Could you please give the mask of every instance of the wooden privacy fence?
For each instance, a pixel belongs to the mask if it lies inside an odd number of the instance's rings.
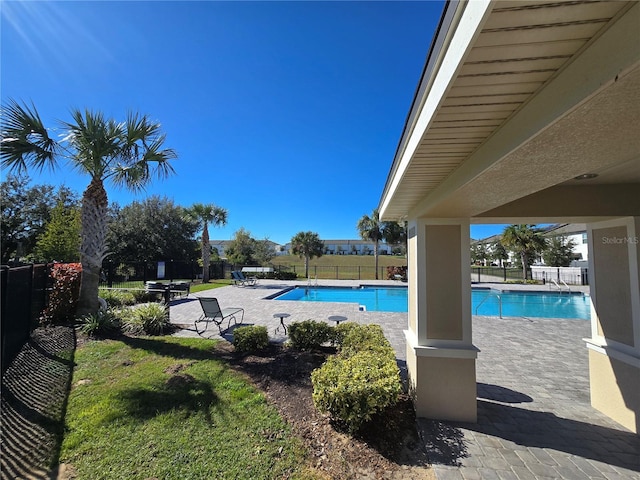
[[[33,328],[37,327],[39,315],[46,305],[50,266],[45,264],[14,267],[2,266],[0,291],[1,299],[1,325],[2,369],[3,373],[27,341]]]

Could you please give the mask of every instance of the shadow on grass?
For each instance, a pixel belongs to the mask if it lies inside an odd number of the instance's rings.
[[[209,424],[213,424],[210,412],[211,407],[220,403],[220,399],[208,383],[200,381],[188,374],[182,373],[177,373],[169,377],[167,381],[150,389],[129,389],[122,391],[118,398],[127,414],[138,420],[146,420],[165,413],[178,410],[189,414],[201,413]]]
[[[2,378],[0,417],[2,424],[2,448],[0,460],[1,479],[26,478],[45,479],[50,478],[50,470],[58,457],[62,438],[64,421],[71,380],[76,339],[73,328],[62,326],[47,328],[40,328],[33,331],[30,339],[7,369]]]
[[[124,335],[117,339],[121,341],[132,348],[139,349],[154,353],[161,356],[171,357],[180,359],[205,360],[217,358],[211,351],[179,344],[174,342],[168,342],[162,336],[157,339],[146,337],[133,337]]]

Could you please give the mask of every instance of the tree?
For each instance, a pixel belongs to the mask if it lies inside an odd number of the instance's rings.
[[[298,255],[305,260],[305,277],[308,277],[309,263],[310,259],[317,257],[321,257],[323,254],[323,249],[324,245],[317,233],[308,231],[297,233],[291,240],[291,250],[293,254]]]
[[[229,243],[225,249],[225,254],[229,262],[234,265],[249,265],[254,263],[253,254],[254,256],[254,241],[249,231],[248,231],[243,228],[241,228],[235,232],[233,240]]]
[[[543,253],[543,259],[546,265],[557,267],[568,267],[573,259],[573,249],[576,245],[576,242],[563,236],[555,236],[550,238],[548,242],[547,248]]]
[[[534,260],[536,255],[543,252],[546,247],[546,240],[540,233],[539,229],[535,228],[535,225],[523,224],[506,226],[501,238],[501,242],[505,247],[518,255],[522,264],[523,274],[523,279],[527,280],[527,269]]]
[[[275,251],[272,243],[266,238],[262,240],[254,240],[254,258],[256,262],[263,266],[267,265],[275,256]]]
[[[80,211],[79,207],[66,207],[61,200],[52,211],[50,221],[48,222],[42,235],[39,236],[35,247],[35,257],[39,260],[50,262],[55,261],[66,263],[76,263],[79,259],[79,250],[81,238]]]
[[[493,261],[497,261],[499,266],[503,266],[505,261],[509,259],[508,253],[503,244],[499,241],[496,241],[491,244],[489,248],[490,254],[490,259]]]
[[[406,255],[407,233],[407,229],[406,222],[398,223],[400,222],[383,222],[383,233],[382,237],[389,245],[396,246],[400,246],[400,252]]]
[[[110,246],[110,254],[109,259],[116,264],[137,262],[152,263],[163,260],[194,261],[197,257],[197,244],[194,238],[198,228],[198,223],[185,214],[185,210],[166,197],[152,196],[141,202],[134,202],[122,208],[113,208],[113,215],[108,224],[107,242]]]
[[[41,170],[46,167],[53,169],[57,167],[60,159],[66,159],[70,167],[90,177],[90,182],[83,194],[81,215],[82,235],[80,257],[83,271],[77,312],[80,316],[97,312],[99,307],[98,296],[99,275],[102,263],[107,253],[106,239],[108,199],[104,184],[108,180],[115,184],[135,191],[143,189],[154,177],[164,178],[174,172],[169,161],[177,156],[173,150],[162,148],[165,138],[159,123],[152,121],[148,116],[130,112],[122,123],[107,118],[101,112],[71,110],[72,121],[60,123],[65,134],[60,144],[50,136],[35,107],[10,100],[4,109],[1,121],[1,144],[0,157],[3,166],[19,172],[26,171],[27,167]]]
[[[379,218],[379,213],[377,209],[375,209],[370,217],[366,214],[358,221],[357,226],[360,235],[363,240],[370,240],[374,242],[375,275],[376,280],[379,278],[378,271],[379,242],[383,239],[385,226],[384,222],[381,222]]]
[[[489,256],[488,246],[484,243],[479,242],[471,246],[471,261],[475,264],[479,264],[484,265],[486,260]]]
[[[29,186],[29,177],[25,175],[18,176],[9,174],[0,185],[0,202],[2,210],[0,218],[0,236],[1,260],[3,264],[8,263],[12,257],[20,256],[27,257],[32,254],[38,237],[42,235],[51,217],[51,213],[57,203],[62,202],[65,208],[70,208],[78,205],[77,197],[66,187],[62,186],[57,189],[49,184]]]
[[[211,255],[211,248],[208,229],[210,223],[216,226],[226,225],[227,219],[227,211],[224,209],[213,204],[208,204],[196,203],[187,210],[187,214],[194,219],[202,230],[201,245],[201,250],[203,270],[203,274],[202,283],[209,283],[209,270]]]

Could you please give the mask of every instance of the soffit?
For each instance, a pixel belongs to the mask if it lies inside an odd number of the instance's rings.
[[[404,145],[400,147],[392,168],[393,176],[399,176],[399,182],[392,188],[388,180],[381,204],[384,219],[402,219],[436,189],[489,139],[561,72],[635,2],[589,2],[576,1],[554,2],[500,1],[494,3],[444,96],[440,100],[436,110],[403,171],[398,170],[399,156],[407,153]],[[415,105],[424,99],[416,99]]]

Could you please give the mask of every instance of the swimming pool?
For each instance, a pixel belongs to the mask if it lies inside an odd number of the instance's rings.
[[[551,318],[590,319],[590,298],[582,293],[537,292],[506,290],[505,291],[483,288],[472,288],[472,314],[488,316],[507,316]],[[296,287],[274,298],[280,300],[311,302],[338,302],[357,303],[363,311],[408,312],[408,291],[406,287],[381,287],[363,286],[359,287]]]

